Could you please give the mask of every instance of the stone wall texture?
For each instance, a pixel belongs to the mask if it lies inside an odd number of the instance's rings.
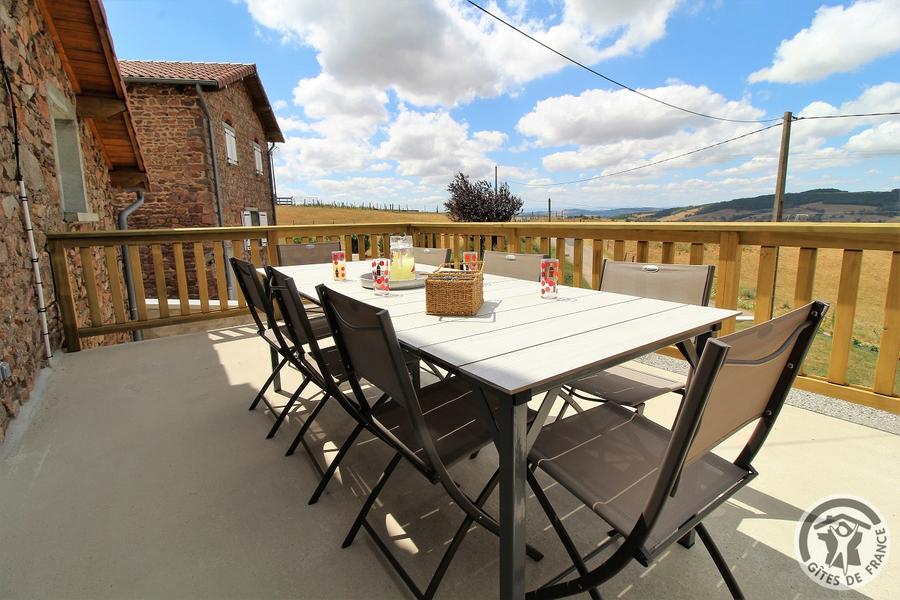
[[[170,85],[130,82],[127,87],[138,139],[145,159],[150,185],[144,204],[129,219],[129,228],[217,227],[215,189],[207,124],[194,85]],[[241,210],[252,208],[268,212],[270,225],[274,222],[267,148],[262,127],[243,82],[239,81],[221,90],[204,89],[203,93],[212,117],[223,207],[223,225],[229,226],[241,225]],[[167,298],[177,298],[174,258],[171,244],[163,244]],[[145,292],[148,297],[158,296],[149,247],[141,249]],[[192,245],[185,245],[184,254],[189,296],[197,298],[196,258]],[[202,259],[206,265],[208,289],[211,298],[217,298],[212,243],[206,242]],[[226,156],[224,126],[226,121],[236,129],[238,164],[229,164]],[[263,151],[263,174],[256,174],[252,143],[258,141]],[[119,210],[133,201],[133,196],[122,194],[117,200]]]
[[[64,344],[58,308],[54,300],[53,283],[46,247],[46,232],[114,228],[114,198],[102,153],[89,123],[80,120],[80,135],[88,210],[98,214],[100,222],[85,224],[64,223],[57,182],[50,109],[46,92],[50,85],[74,103],[72,90],[45,24],[33,0],[0,0],[0,43],[12,79],[14,100],[18,112],[22,168],[29,197],[45,293],[49,306],[48,317],[53,348],[57,350]],[[0,442],[4,436],[7,424],[28,398],[38,370],[45,365],[29,254],[24,231],[22,209],[17,197],[12,122],[7,94],[4,88],[0,93],[0,205],[3,217],[0,221],[0,359],[10,364],[13,376],[0,384]],[[86,294],[80,282],[80,260],[72,258],[73,281],[79,318],[85,323],[87,317]],[[111,320],[108,275],[101,261],[97,274],[103,317]],[[125,340],[128,336],[119,335],[84,339],[83,345],[88,347]]]

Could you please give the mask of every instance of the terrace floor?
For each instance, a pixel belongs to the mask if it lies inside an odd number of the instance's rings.
[[[306,504],[317,479],[306,455],[282,456],[299,424],[293,417],[272,441],[263,439],[273,420],[261,408],[251,414],[245,408],[267,374],[268,354],[250,327],[238,327],[97,349],[64,356],[53,368],[42,391],[28,404],[0,449],[0,598],[411,598],[364,533],[349,550],[339,544],[361,503],[361,495],[374,483],[390,456],[379,443],[369,443],[349,454],[336,481],[315,507]],[[897,535],[900,512],[900,436],[793,406],[787,406],[755,465],[762,475],[705,521],[749,598],[888,598],[900,588],[900,558],[892,556],[880,577],[858,592],[830,593],[808,580],[793,557],[794,530],[804,510],[825,495],[850,494],[864,497],[880,508]],[[441,489],[427,484],[410,469],[401,467],[386,489],[371,521],[389,532],[409,571],[423,583],[437,564],[439,554],[462,520]],[[605,598],[728,598],[728,594],[701,543],[689,551],[676,545],[648,570],[634,563],[604,587]],[[438,598],[489,598],[497,596],[497,539],[480,529],[468,536],[440,588]],[[528,505],[528,540],[547,554],[544,562],[527,564],[530,588],[568,566],[562,549],[533,498]],[[550,495],[583,550],[603,538],[604,524],[555,487]],[[331,405],[314,429],[319,460],[332,456],[350,426],[337,405]],[[464,488],[480,487],[496,463],[496,453],[487,450],[454,469]],[[646,413],[669,424],[678,405],[675,396],[653,400]],[[741,444],[735,440],[720,450],[726,456]],[[284,378],[287,390],[298,377],[293,371]],[[488,507],[496,511],[496,493]]]

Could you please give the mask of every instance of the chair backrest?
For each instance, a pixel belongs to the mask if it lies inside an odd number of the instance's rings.
[[[483,257],[483,273],[491,274],[538,282],[540,277],[540,261],[547,255],[537,254],[522,254],[493,251],[485,251]]]
[[[303,303],[293,279],[271,266],[266,266],[266,271],[272,298],[278,306],[285,324],[285,330],[290,340],[298,352],[302,353],[302,345],[310,344],[311,353],[316,356],[319,350],[317,341]]]
[[[616,551],[600,565],[583,576],[542,589],[547,598],[557,598],[600,585],[612,577],[629,563],[646,540],[668,502],[691,501],[675,498],[679,478],[685,465],[705,455],[721,442],[750,422],[758,420],[758,424],[734,464],[750,472],[750,464],[773,426],[828,306],[817,301],[783,316],[729,336],[708,341],[688,385],[659,468],[655,484],[634,527]],[[734,487],[716,501],[723,501],[740,487]],[[709,509],[706,505],[693,507],[697,514]]]
[[[681,303],[706,306],[709,302],[715,267],[711,265],[693,265],[659,264],[627,262],[604,259],[599,290],[634,296],[658,299]]]
[[[413,247],[412,251],[416,264],[422,264],[434,266],[439,266],[450,261],[451,250],[448,248],[431,248]]]
[[[265,283],[253,264],[234,257],[230,258],[232,268],[240,288],[245,298],[250,312],[260,332],[271,329],[276,322],[273,306]]]
[[[751,437],[736,464],[748,468],[782,406],[799,371],[799,367],[813,341],[816,330],[829,306],[821,302],[815,302],[769,321],[718,339],[730,347],[728,357],[718,375],[710,393],[699,428],[691,444],[687,458],[689,462],[703,455],[749,423],[762,419],[760,429]]]
[[[332,261],[331,252],[341,250],[340,242],[324,242],[322,243],[294,244],[278,244],[277,249],[279,264],[283,266],[328,263]]]

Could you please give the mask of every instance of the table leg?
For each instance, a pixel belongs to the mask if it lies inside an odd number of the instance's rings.
[[[503,399],[500,405],[498,424],[500,431],[498,448],[500,468],[500,598],[504,600],[522,599],[525,595],[525,562],[526,530],[525,526],[526,474],[527,401],[531,398],[531,394],[518,394]]]
[[[280,361],[280,356],[274,348],[270,348],[271,361],[273,370],[277,367]],[[281,380],[281,376],[279,372],[275,377],[273,381],[273,392],[280,392],[282,389]]]

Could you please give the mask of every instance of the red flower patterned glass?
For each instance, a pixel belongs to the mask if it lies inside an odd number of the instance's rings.
[[[389,285],[390,259],[380,258],[376,258],[371,261],[373,280],[373,289],[376,295],[383,296],[389,294]]]
[[[463,270],[468,271],[477,271],[478,251],[464,251],[463,254]]]
[[[346,256],[344,251],[333,251],[331,254],[332,258],[333,272],[333,277],[335,281],[344,281],[346,278]]]
[[[541,271],[540,276],[540,291],[542,299],[557,299],[558,283],[559,260],[554,258],[546,258],[541,260],[540,267]]]

